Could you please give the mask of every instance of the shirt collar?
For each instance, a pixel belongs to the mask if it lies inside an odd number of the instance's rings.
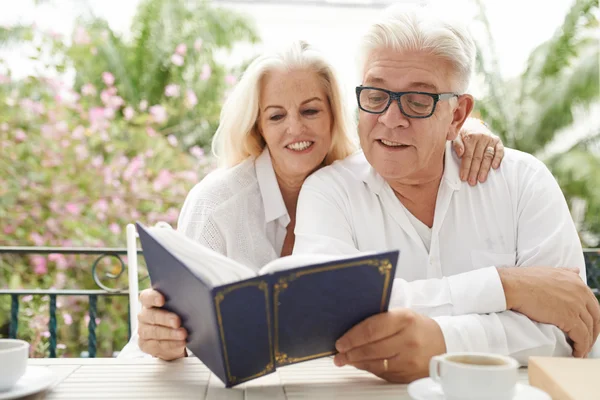
[[[367,184],[372,192],[379,194],[386,182],[375,170],[366,159],[363,152],[361,152],[355,156],[360,157],[357,163],[350,163],[349,168],[353,170],[357,177]],[[459,173],[460,160],[454,151],[452,151],[452,141],[447,141],[444,159],[444,171],[442,179],[444,181],[455,190],[460,190],[461,184]]]
[[[265,217],[267,223],[277,220],[283,217],[283,225],[286,226],[290,221],[289,215],[282,196],[273,167],[270,155],[268,148],[265,148],[261,154],[255,161],[255,167],[257,179],[263,202]]]

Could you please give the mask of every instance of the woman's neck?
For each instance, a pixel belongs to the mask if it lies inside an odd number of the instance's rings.
[[[297,179],[287,179],[277,176],[278,183],[283,199],[285,205],[291,220],[295,222],[296,210],[297,204],[300,191],[305,178]]]

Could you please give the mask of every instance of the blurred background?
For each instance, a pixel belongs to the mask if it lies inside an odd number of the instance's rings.
[[[0,0],[0,229],[0,246],[124,248],[126,224],[139,219],[149,225],[162,220],[174,225],[187,191],[215,166],[208,146],[217,126],[220,107],[249,61],[264,49],[301,38],[321,49],[336,67],[348,95],[359,82],[355,59],[356,43],[367,23],[393,1],[375,0],[204,1],[191,0]],[[568,201],[584,247],[600,247],[600,169],[599,8],[597,0],[441,0],[428,2],[448,13],[457,13],[467,19],[480,50],[471,91],[477,98],[476,113],[508,146],[532,153],[545,162],[556,177]],[[11,312],[19,315],[19,337],[32,342],[32,356],[48,356],[49,347],[55,347],[56,356],[89,356],[87,332],[90,326],[86,297],[60,296],[51,306],[48,296],[21,296],[18,310],[11,309],[11,296],[0,296],[0,337],[8,337]],[[81,254],[0,254],[0,289],[91,289],[96,287],[89,268],[94,259]],[[112,356],[122,348],[128,337],[126,297],[102,298],[92,322],[97,330],[97,356]],[[105,258],[98,263],[112,279],[112,288],[127,287],[127,279],[114,259]],[[56,310],[53,330],[49,331],[52,307]]]

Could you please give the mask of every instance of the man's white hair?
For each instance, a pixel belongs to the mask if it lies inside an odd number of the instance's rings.
[[[416,51],[425,52],[445,59],[452,65],[453,71],[451,89],[459,93],[463,93],[468,89],[473,72],[476,52],[475,44],[465,24],[457,18],[446,15],[442,15],[430,6],[421,6],[393,5],[384,10],[380,19],[371,24],[361,40],[359,53],[360,73],[363,80],[365,67],[373,51],[387,48],[401,52],[408,51]]]

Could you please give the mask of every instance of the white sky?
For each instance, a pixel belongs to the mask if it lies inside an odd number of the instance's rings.
[[[303,6],[283,6],[260,4],[237,4],[221,1],[224,5],[246,13],[254,18],[260,34],[265,45],[278,45],[300,38],[312,43],[328,54],[342,76],[342,81],[351,86],[357,84],[355,64],[355,44],[366,24],[381,11],[376,9]],[[534,47],[551,36],[561,23],[573,0],[484,0],[497,48],[501,71],[506,76],[514,76],[521,72],[528,55]],[[96,14],[105,17],[115,30],[126,33],[139,0],[50,0],[48,4],[36,8],[32,6],[34,0],[0,0],[0,24],[35,21],[38,25],[67,35],[72,31],[74,18],[88,3]],[[473,0],[430,0],[435,6],[447,12],[460,13],[472,19],[476,10]],[[252,54],[252,49],[238,47],[233,59]],[[27,65],[20,65],[26,70]],[[398,2],[415,2],[406,0]]]

